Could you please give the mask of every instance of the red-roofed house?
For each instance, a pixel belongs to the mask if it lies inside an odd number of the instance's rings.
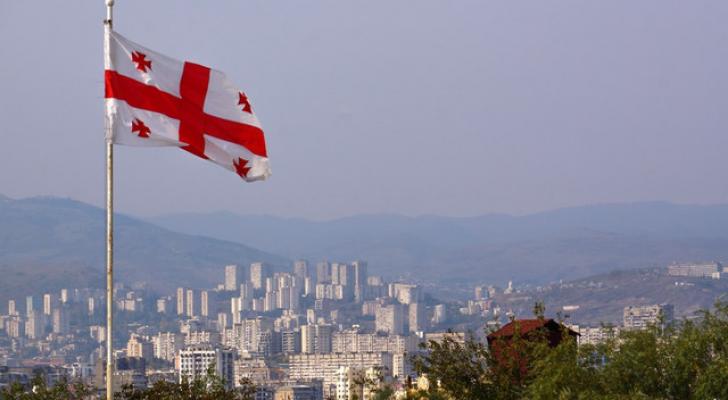
[[[520,337],[529,340],[536,339],[536,334],[545,335],[551,347],[557,346],[562,340],[565,332],[574,340],[579,334],[552,319],[521,319],[510,322],[498,330],[488,335],[487,339],[490,347],[496,340],[509,341],[518,329]]]
[[[498,330],[492,333],[487,336],[488,345],[497,362],[503,367],[514,366],[519,366],[521,376],[525,376],[527,372],[527,356],[524,352],[525,346],[521,349],[513,348],[512,343],[517,332],[520,340],[533,343],[538,341],[545,340],[549,347],[557,347],[565,338],[576,341],[576,339],[579,334],[553,319],[541,319],[527,319],[515,320],[507,324]]]

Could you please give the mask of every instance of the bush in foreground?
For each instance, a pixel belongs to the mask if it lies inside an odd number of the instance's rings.
[[[526,360],[525,376],[522,368],[503,368],[485,345],[473,339],[461,343],[449,338],[440,343],[431,342],[426,345],[429,352],[414,359],[419,373],[426,374],[432,383],[427,390],[411,390],[407,397],[415,399],[480,399],[513,400],[529,399],[538,400],[557,399],[561,400],[664,399],[728,399],[728,303],[718,303],[713,311],[704,311],[697,320],[680,322],[664,328],[654,326],[642,331],[626,331],[600,345],[586,345],[578,347],[574,340],[564,340],[557,346],[551,348],[545,340],[515,340],[516,351]]]

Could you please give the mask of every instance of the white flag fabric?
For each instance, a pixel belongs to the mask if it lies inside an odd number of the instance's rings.
[[[112,31],[107,39],[105,77],[106,116],[111,127],[111,137],[106,138],[116,144],[140,146],[176,146],[200,157],[216,163],[234,172],[247,181],[263,180],[270,176],[270,171],[264,134],[246,94],[235,87],[222,72],[191,62],[182,62],[155,52],[135,43]]]

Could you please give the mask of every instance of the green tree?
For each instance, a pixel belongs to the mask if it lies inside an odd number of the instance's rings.
[[[714,310],[701,312],[696,319],[668,325],[661,322],[644,330],[622,331],[619,335],[596,346],[579,346],[572,340],[562,340],[558,346],[550,347],[542,331],[524,338],[516,325],[515,333],[505,346],[495,346],[491,349],[469,336],[463,344],[450,336],[440,343],[432,342],[426,344],[427,353],[414,358],[415,368],[430,379],[430,388],[425,391],[412,391],[412,399],[492,399],[515,400],[525,399],[596,400],[694,400],[728,399],[728,303],[723,302],[715,305]],[[543,317],[543,306],[537,303],[533,310],[539,317]],[[563,331],[564,338],[569,334]]]
[[[415,368],[419,373],[427,376],[431,383],[428,393],[433,396],[445,395],[455,399],[493,399],[495,394],[493,382],[488,377],[488,362],[490,355],[485,344],[470,337],[461,343],[452,335],[446,335],[441,342],[431,341],[423,345],[426,352],[420,355],[416,355],[412,360]]]
[[[89,397],[93,392],[90,387],[79,381],[70,383],[66,378],[60,379],[56,384],[51,387],[47,387],[45,377],[41,374],[37,374],[30,382],[30,387],[26,387],[16,382],[11,385],[0,392],[0,400],[34,400],[38,399],[47,400],[83,400]]]
[[[242,379],[238,388],[232,389],[226,388],[226,382],[215,373],[213,365],[208,370],[206,376],[190,380],[184,377],[180,383],[161,381],[156,382],[148,389],[136,389],[130,386],[124,386],[121,391],[115,395],[115,399],[122,400],[253,400],[257,389],[249,379]]]

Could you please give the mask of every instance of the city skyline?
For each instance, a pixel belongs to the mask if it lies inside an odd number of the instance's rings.
[[[401,280],[389,281],[367,273],[367,261],[336,262],[296,260],[274,273],[262,263],[219,265],[216,286],[197,289],[180,287],[173,293],[155,292],[144,287],[116,284],[113,308],[130,323],[114,329],[115,392],[128,383],[141,390],[158,381],[177,382],[204,377],[210,366],[228,389],[251,385],[261,397],[289,393],[292,387],[304,392],[292,399],[321,400],[334,395],[336,399],[351,400],[355,394],[389,385],[398,391],[407,390],[407,380],[422,379],[411,357],[428,354],[421,344],[442,341],[446,336],[456,341],[471,337],[491,343],[492,334],[506,333],[514,320],[522,322],[524,331],[538,321],[545,326],[558,327],[550,316],[568,312],[558,318],[576,338],[577,346],[604,344],[625,332],[649,331],[654,324],[665,328],[698,311],[687,303],[685,291],[720,293],[728,270],[720,263],[679,264],[633,274],[628,281],[659,281],[681,292],[677,305],[651,297],[623,297],[614,309],[619,313],[606,320],[585,319],[582,308],[604,309],[605,304],[590,302],[591,297],[604,295],[605,288],[615,294],[624,283],[610,282],[609,276],[595,277],[587,282],[564,282],[536,288],[509,284],[506,288],[484,284],[470,284],[467,300],[442,299],[432,296],[431,288]],[[23,382],[40,362],[45,366],[45,379],[49,386],[58,375],[102,389],[105,381],[100,371],[105,337],[103,322],[103,290],[71,287],[42,294],[42,313],[38,293],[24,293],[23,299],[7,301],[7,312],[0,306],[0,382]],[[531,296],[543,296],[547,319],[531,319]],[[578,287],[586,291],[583,303],[562,303],[563,291]],[[356,387],[359,374],[383,380],[373,387]],[[556,304],[547,296],[557,294]]]

